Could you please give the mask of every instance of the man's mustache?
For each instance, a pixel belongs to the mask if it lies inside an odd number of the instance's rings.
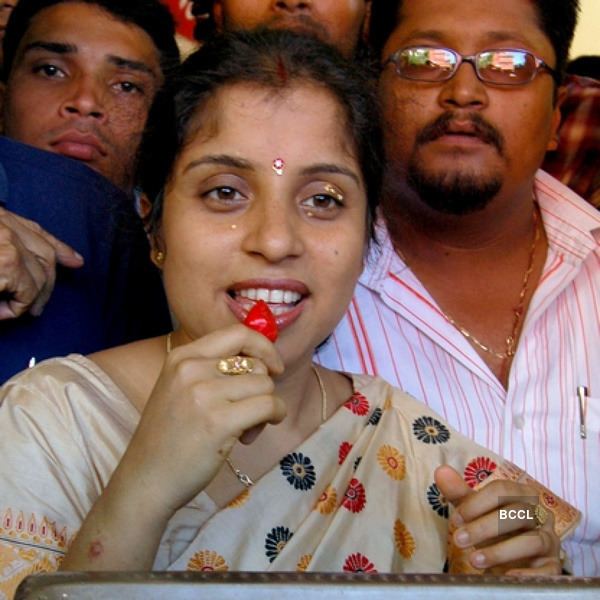
[[[301,14],[295,14],[290,16],[285,16],[277,15],[271,18],[266,25],[271,28],[277,28],[290,29],[313,36],[327,43],[330,37],[327,29],[323,24],[318,22],[309,15]]]
[[[469,123],[473,129],[472,135],[476,136],[485,142],[494,146],[502,157],[504,153],[504,139],[501,133],[478,114],[474,113],[467,116],[468,117],[460,116],[460,124]],[[452,127],[453,122],[458,120],[454,113],[446,112],[431,123],[425,126],[419,133],[416,140],[417,145],[421,145],[435,140],[444,135],[452,133]]]

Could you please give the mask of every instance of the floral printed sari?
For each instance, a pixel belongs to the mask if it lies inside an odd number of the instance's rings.
[[[458,469],[472,488],[500,473],[518,480],[522,472],[451,429],[427,407],[381,380],[366,376],[353,376],[354,393],[320,428],[223,509],[218,507],[204,491],[173,516],[162,538],[154,565],[155,570],[209,570],[440,573],[446,564],[449,507],[433,480],[434,469],[445,462]],[[19,581],[29,573],[56,569],[71,540],[118,463],[139,420],[139,414],[103,371],[85,357],[77,356],[50,360],[12,380],[0,396],[0,439],[8,441],[0,467],[0,596],[10,597]],[[579,513],[546,490],[545,505],[555,512],[557,531],[562,535],[572,529]]]

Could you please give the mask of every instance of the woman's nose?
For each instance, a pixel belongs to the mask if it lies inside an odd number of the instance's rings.
[[[275,263],[283,260],[301,255],[304,249],[299,217],[289,206],[283,206],[281,202],[274,201],[263,203],[259,206],[255,206],[247,216],[246,232],[243,247],[246,252],[263,256],[267,261]]]

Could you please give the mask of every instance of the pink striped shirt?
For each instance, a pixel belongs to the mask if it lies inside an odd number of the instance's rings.
[[[318,360],[328,367],[349,372],[361,372],[381,376],[426,403],[462,433],[512,461],[581,510],[585,517],[573,536],[564,544],[577,575],[600,575],[600,445],[600,213],[549,175],[539,170],[536,177],[536,191],[549,244],[545,268],[527,314],[506,391],[464,337],[450,325],[425,288],[394,251],[386,231],[381,231],[382,247],[375,250],[358,283],[352,303],[328,344],[319,352]],[[577,386],[587,387],[586,439],[580,438],[580,413],[576,393]]]

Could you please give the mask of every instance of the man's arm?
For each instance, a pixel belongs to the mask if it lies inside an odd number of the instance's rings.
[[[57,263],[70,268],[77,268],[83,265],[83,258],[74,250],[41,228],[38,224],[0,208],[0,320],[16,318],[27,312],[36,316],[40,315],[52,292],[55,281]]]

